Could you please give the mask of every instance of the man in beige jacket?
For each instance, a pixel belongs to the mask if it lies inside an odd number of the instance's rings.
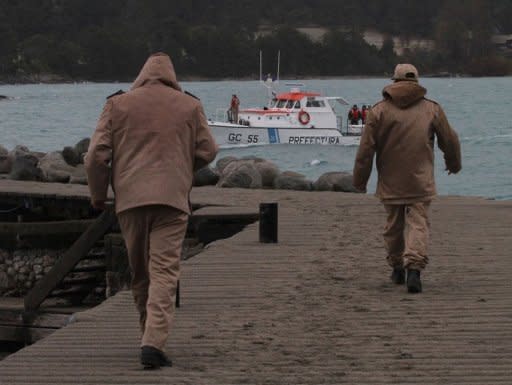
[[[457,134],[450,126],[443,110],[439,104],[426,98],[426,89],[418,84],[418,71],[412,64],[397,64],[393,78],[394,82],[383,89],[383,100],[372,107],[368,115],[355,162],[353,173],[353,183],[356,189],[366,192],[367,183],[371,173],[373,160],[375,153],[378,178],[376,194],[384,205],[387,215],[387,223],[383,234],[388,255],[386,260],[393,269],[391,280],[397,284],[404,284],[407,271],[407,288],[410,293],[422,292],[420,273],[428,263],[427,246],[429,239],[429,210],[430,202],[436,194],[434,175],[434,141],[437,136],[438,146],[444,154],[446,168],[449,173],[458,173],[461,168],[461,156],[460,145]]]
[[[108,98],[91,141],[85,162],[92,204],[96,208],[104,208],[108,187],[111,182],[115,197],[115,208],[126,244],[132,273],[132,290],[136,306],[139,312],[142,335],[141,363],[147,367],[157,368],[164,365],[171,365],[164,352],[174,310],[174,299],[179,273],[180,254],[190,212],[189,197],[194,171],[206,165],[216,157],[217,147],[212,136],[201,104],[197,99],[182,92],[176,78],[174,67],[168,55],[158,53],[149,57],[129,91]]]

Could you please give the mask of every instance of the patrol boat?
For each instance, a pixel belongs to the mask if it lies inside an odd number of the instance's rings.
[[[348,119],[344,125],[346,115],[336,112],[335,106],[345,106],[349,104],[342,96],[323,96],[317,92],[306,91],[302,89],[304,85],[299,83],[289,83],[290,88],[289,92],[277,93],[273,90],[274,83],[279,83],[279,64],[280,52],[278,56],[277,78],[275,82],[269,75],[265,81],[262,80],[262,54],[260,51],[260,83],[267,87],[268,99],[268,104],[262,108],[251,108],[239,110],[238,121],[234,122],[228,118],[232,115],[228,112],[225,120],[209,120],[208,123],[217,142],[222,147],[230,147],[240,145],[295,144],[349,145],[358,146],[363,128],[362,124],[354,125],[348,124]]]
[[[359,145],[360,137],[362,133],[363,125],[343,124],[346,118],[335,111],[334,104],[349,105],[343,97],[337,96],[324,96],[316,92],[304,91],[296,85],[287,92],[278,94],[274,93],[268,105],[262,108],[255,108],[241,109],[238,114],[238,122],[220,121],[209,120],[208,123],[219,146],[228,147],[235,145],[297,144],[350,145]]]

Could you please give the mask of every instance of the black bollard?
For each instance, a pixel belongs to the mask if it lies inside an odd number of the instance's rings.
[[[175,307],[178,308],[179,308],[181,304],[180,303],[180,282],[178,279],[177,284],[176,292],[175,303]]]
[[[259,238],[260,242],[265,243],[278,243],[278,203],[260,203],[260,208],[259,212],[260,216],[259,221]]]

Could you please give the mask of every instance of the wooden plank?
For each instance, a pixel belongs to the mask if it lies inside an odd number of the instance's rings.
[[[81,266],[79,264],[72,270],[75,272],[88,272],[101,270],[104,271],[106,270],[106,266],[104,261],[98,261],[96,262]]]
[[[23,310],[12,310],[0,309],[0,325],[7,326],[29,326],[36,327],[59,328],[64,326],[68,323],[70,316],[69,314],[53,313],[37,313],[31,320],[23,316]]]
[[[190,219],[192,221],[212,219],[219,220],[242,220],[255,221],[259,219],[259,211],[251,208],[244,207],[240,207],[232,206],[234,207],[218,206],[207,206],[196,210],[192,212]]]
[[[4,180],[0,180],[0,198],[5,197],[37,198],[58,199],[65,199],[82,200],[88,203],[90,196],[88,186],[75,184],[51,183],[27,181]],[[109,189],[109,199],[114,197],[112,191]]]
[[[18,326],[0,325],[0,340],[5,341],[9,341],[29,343],[33,343],[48,336],[57,330],[56,328],[48,328],[28,327]]]
[[[39,306],[50,293],[78,263],[87,253],[91,248],[110,228],[114,224],[116,217],[113,207],[109,206],[97,219],[75,242],[57,261],[53,267],[46,275],[41,278],[27,295],[24,300],[25,311],[35,311]]]
[[[21,235],[52,234],[81,233],[85,231],[89,226],[95,222],[95,219],[85,219],[81,220],[69,220],[57,221],[35,222],[0,222],[0,234],[17,234]]]
[[[7,325],[0,325],[0,340],[5,341],[25,342],[26,331],[23,329],[25,328],[15,326]]]

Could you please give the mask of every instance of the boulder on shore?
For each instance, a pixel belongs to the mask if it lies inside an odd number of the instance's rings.
[[[274,188],[277,189],[289,190],[308,191],[312,191],[312,182],[306,179],[304,175],[295,172],[289,171],[285,171],[276,177],[274,181]]]
[[[62,155],[67,164],[71,166],[75,166],[79,164],[80,162],[80,154],[79,154],[75,151],[74,147],[69,146],[65,146],[62,151]]]
[[[193,186],[197,186],[197,187],[201,186],[214,185],[219,181],[219,174],[214,170],[208,166],[207,166],[198,170],[194,173]]]
[[[84,138],[75,144],[74,149],[75,153],[79,155],[78,156],[81,161],[82,164],[83,162],[83,158],[85,153],[86,154],[88,150],[90,143],[90,138]]]
[[[9,154],[12,160],[12,166],[9,175],[9,179],[27,181],[39,181],[43,180],[43,175],[41,171],[38,167],[39,158],[26,147],[24,146],[16,146]]]
[[[49,182],[68,183],[71,177],[75,170],[75,168],[67,164],[61,152],[55,151],[46,154],[39,162],[39,167],[43,174],[44,179]]]
[[[71,184],[78,184],[87,185],[88,183],[87,175],[86,174],[85,167],[83,164],[79,164],[74,170],[70,177],[69,182]]]
[[[8,173],[11,171],[12,165],[12,158],[9,154],[9,152],[7,149],[0,145],[0,174],[4,173]]]
[[[262,188],[274,188],[274,182],[277,177],[280,173],[279,168],[273,163],[267,160],[263,159],[255,159],[254,165],[260,174],[262,179]]]
[[[223,172],[225,167],[230,163],[239,159],[233,156],[227,156],[222,158],[221,158],[216,162],[216,166],[215,167],[219,175],[221,175]]]
[[[352,186],[352,175],[347,172],[328,172],[321,175],[314,183],[312,188],[316,191],[329,191],[352,192],[359,192]]]
[[[226,166],[220,176],[219,182],[217,184],[218,187],[253,188],[255,189],[262,188],[262,179],[261,175],[255,166],[254,160],[234,160]]]

